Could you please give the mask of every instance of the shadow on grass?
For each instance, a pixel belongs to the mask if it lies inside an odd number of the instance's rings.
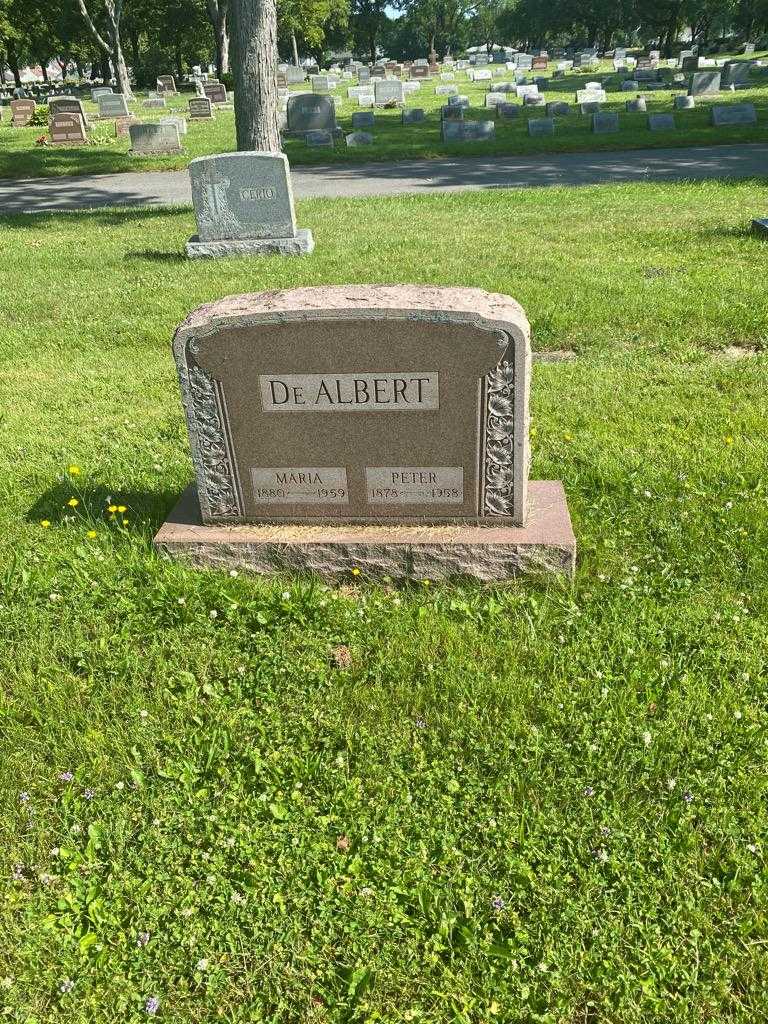
[[[132,251],[126,253],[124,257],[125,261],[145,261],[164,264],[178,264],[187,262],[188,258],[183,252],[177,251],[148,250]]]
[[[89,529],[96,524],[110,521],[113,514],[120,523],[124,517],[132,527],[148,527],[154,534],[180,496],[182,490],[172,487],[135,491],[99,484],[79,487],[75,476],[71,480],[57,481],[41,494],[28,510],[25,516],[26,521],[38,523],[46,519],[54,526],[63,521],[65,516],[72,516],[82,521],[83,529]],[[111,505],[126,511],[112,513],[108,511]],[[68,503],[74,498],[78,505],[72,506]]]
[[[137,206],[131,207],[104,207],[97,209],[90,208],[69,210],[45,210],[38,213],[13,213],[3,212],[0,216],[0,226],[7,230],[33,228],[37,229],[53,225],[70,225],[81,219],[87,219],[89,225],[111,227],[171,218],[185,219],[194,227],[194,219],[191,209],[178,206]]]

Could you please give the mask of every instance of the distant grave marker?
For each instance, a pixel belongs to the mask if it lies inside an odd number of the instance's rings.
[[[131,142],[131,155],[174,154],[182,152],[178,128],[175,124],[164,124],[158,121],[153,123],[141,123],[129,125],[129,134]]]
[[[30,99],[20,99],[16,100],[11,100],[10,105],[12,120],[13,127],[23,127],[27,126],[35,115],[36,105],[34,100]]]
[[[312,232],[306,229],[297,229],[296,224],[288,161],[284,154],[272,154],[257,152],[239,152],[192,159],[189,169],[198,234],[187,243],[187,255],[193,258],[272,253],[295,255],[311,253],[314,247]]]
[[[213,117],[213,109],[211,101],[208,97],[199,97],[190,98],[188,102],[189,120],[194,120],[209,119]]]
[[[49,122],[50,144],[59,145],[85,144],[87,140],[84,118],[79,114],[72,112],[56,112],[50,118]]]

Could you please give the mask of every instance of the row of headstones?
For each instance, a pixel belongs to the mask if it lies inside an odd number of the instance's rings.
[[[171,117],[163,118],[155,122],[143,123],[130,116],[115,118],[115,137],[131,137],[131,154],[138,155],[182,153],[181,139],[187,132],[187,123],[183,117]],[[88,141],[85,119],[78,113],[70,112],[59,112],[52,115],[49,120],[49,137],[48,141],[50,145],[86,145]]]

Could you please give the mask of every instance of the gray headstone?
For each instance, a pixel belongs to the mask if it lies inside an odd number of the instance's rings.
[[[364,129],[373,127],[375,123],[375,118],[373,112],[363,111],[352,113],[352,126],[353,130]]]
[[[171,153],[181,153],[181,148],[178,128],[174,125],[155,122],[153,123],[143,123],[131,125],[129,129],[131,144],[131,153],[137,155]]]
[[[538,95],[527,95],[523,97],[523,102],[525,106],[542,107],[546,105],[546,100],[544,96],[536,94]]]
[[[612,112],[597,112],[592,115],[592,131],[595,133],[600,133],[615,132],[619,130],[619,117],[618,113]]]
[[[745,126],[758,124],[755,106],[751,103],[734,103],[727,105],[714,105],[711,110],[711,121],[714,126]]]
[[[196,97],[189,100],[188,105],[189,115],[190,119],[204,119],[213,117],[213,109],[211,101],[206,97]]]
[[[631,113],[646,112],[647,108],[645,97],[639,97],[633,100],[628,100],[625,105],[626,111]]]
[[[205,82],[203,86],[205,96],[215,104],[222,104],[228,102],[228,98],[227,91],[223,84],[219,83]]]
[[[465,111],[465,107],[458,105],[444,105],[440,111],[441,121],[460,121],[464,119]]]
[[[329,131],[321,129],[311,129],[305,133],[304,137],[306,145],[312,147],[333,147],[333,134]]]
[[[676,129],[675,119],[672,113],[653,113],[648,116],[648,128],[652,131],[668,131]]]
[[[311,252],[314,245],[310,231],[297,230],[288,163],[286,155],[257,152],[238,152],[194,159],[189,166],[193,203],[199,232],[187,245],[187,254],[192,257],[211,257],[238,254],[279,252],[290,255]]]
[[[411,108],[402,110],[402,124],[405,125],[419,123],[425,121],[425,111],[421,108]]]
[[[578,104],[587,103],[603,103],[607,102],[607,96],[604,88],[589,88],[576,91],[576,101]]]
[[[176,83],[173,75],[162,75],[157,78],[156,84],[158,92],[173,95],[177,93]]]
[[[325,132],[332,132],[336,130],[335,107],[330,97],[320,95],[301,93],[290,97],[288,101],[287,114],[287,122],[289,131],[303,134],[307,132],[317,130]]]
[[[346,135],[345,139],[347,147],[367,146],[373,144],[374,138],[371,133],[362,131],[356,131]]]
[[[435,92],[435,96],[448,96],[457,95],[459,91],[457,85],[441,85],[436,87]]]
[[[692,75],[690,84],[688,94],[692,96],[715,94],[720,93],[721,83],[721,77],[720,72],[708,71],[703,71]]]
[[[569,115],[571,111],[571,107],[569,103],[560,101],[551,102],[546,104],[546,112],[549,117],[556,116],[564,116]]]
[[[467,108],[469,107],[469,98],[464,95],[459,95],[455,96],[451,96],[447,98],[447,106]]]
[[[683,95],[674,97],[674,107],[678,110],[683,110],[692,109],[696,106],[694,96]]]
[[[403,104],[405,97],[403,82],[383,79],[375,80],[374,93],[376,106],[390,103]]]
[[[549,135],[554,135],[554,119],[550,117],[545,118],[532,118],[528,120],[528,132],[529,136]]]
[[[165,97],[152,97],[143,101],[142,106],[148,109],[164,109],[167,105]]]
[[[185,118],[178,116],[167,116],[159,119],[158,124],[165,124],[174,125],[177,127],[180,137],[186,135],[188,132],[188,126]]]
[[[127,102],[124,95],[120,94],[110,94],[103,94],[97,99],[98,105],[99,117],[104,118],[121,117],[128,116],[129,112]]]
[[[493,121],[458,121],[444,120],[442,124],[442,140],[448,142],[455,141],[487,141],[495,138],[495,125]]]
[[[503,119],[512,119],[518,116],[522,108],[517,104],[507,102],[496,105],[496,116]]]
[[[91,89],[91,98],[92,102],[97,103],[100,96],[113,94],[113,89],[108,86],[102,86]]]

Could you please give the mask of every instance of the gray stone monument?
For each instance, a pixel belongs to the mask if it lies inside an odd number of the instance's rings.
[[[189,169],[198,234],[187,243],[186,252],[190,258],[264,254],[300,255],[311,253],[315,247],[311,230],[297,229],[288,162],[286,155],[257,152],[237,152],[191,160]]]
[[[442,141],[447,142],[488,141],[495,139],[495,122],[489,121],[442,120]]]
[[[648,128],[652,131],[672,131],[676,129],[674,115],[670,113],[653,113],[648,115]]]
[[[347,147],[353,148],[355,147],[372,145],[374,141],[373,133],[362,131],[355,131],[344,136]]]
[[[178,127],[174,124],[163,124],[159,122],[133,124],[129,126],[129,132],[131,143],[130,155],[170,154],[181,153],[181,146]]]
[[[402,125],[409,125],[425,122],[425,111],[421,108],[411,108],[402,110]]]
[[[711,110],[711,123],[715,126],[748,126],[757,124],[757,118],[755,106],[751,103],[734,103],[726,105],[714,105]]]
[[[189,116],[190,120],[210,119],[214,116],[213,107],[211,101],[207,97],[201,96],[189,99],[188,104]]]
[[[110,93],[100,95],[97,100],[99,117],[101,119],[112,119],[112,118],[129,116],[130,112],[124,95],[120,94],[113,94],[110,90]]]
[[[508,297],[466,288],[350,285],[233,296],[199,307],[177,329],[173,342],[196,479],[154,539],[159,550],[203,564],[245,566],[257,571],[312,570],[333,577],[359,567],[372,576],[438,579],[461,574],[484,580],[504,579],[526,569],[573,572],[575,543],[560,482],[529,483],[528,409],[531,363],[528,322],[520,306]]]
[[[612,112],[601,112],[592,114],[592,120],[591,125],[593,133],[602,133],[615,132],[619,131],[619,117],[618,113]]]
[[[708,71],[702,71],[692,75],[689,87],[688,94],[692,96],[715,94],[720,93],[721,83],[721,76],[720,72]]]
[[[404,87],[403,82],[384,79],[376,79],[374,86],[374,98],[376,106],[393,105],[403,105],[405,97]]]
[[[528,132],[529,136],[554,135],[554,119],[550,117],[546,118],[532,118],[528,120]]]
[[[308,132],[316,130],[333,133],[340,134],[336,124],[335,106],[330,96],[306,93],[299,93],[289,97],[287,107],[287,125],[286,134],[304,135]]]

